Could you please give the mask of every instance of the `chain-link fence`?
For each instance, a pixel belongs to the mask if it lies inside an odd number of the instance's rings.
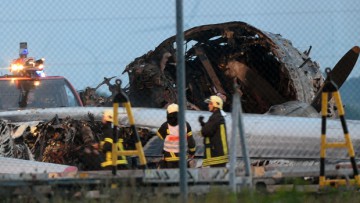
[[[2,156],[73,165],[85,170],[82,155],[87,150],[93,150],[94,144],[104,139],[101,119],[102,107],[111,107],[113,96],[119,92],[116,79],[122,80],[121,88],[129,97],[133,107],[157,108],[156,112],[143,108],[135,110],[135,124],[141,119],[141,128],[138,132],[145,149],[156,158],[153,167],[157,167],[157,162],[162,155],[162,144],[159,140],[150,142],[155,149],[145,145],[156,135],[157,129],[167,119],[166,106],[177,102],[176,53],[176,16],[175,1],[162,0],[154,1],[51,1],[4,1],[1,6],[0,75],[11,75],[9,68],[19,56],[19,43],[27,41],[28,57],[45,58],[45,75],[50,76],[64,76],[72,85],[59,82],[52,84],[44,82],[42,87],[24,88],[25,84],[17,84],[13,87],[1,85],[0,102],[11,103],[8,107],[1,106],[2,110],[25,108],[29,95],[37,89],[46,104],[34,106],[28,102],[28,107],[67,107],[82,103],[87,107],[97,106],[96,110],[89,110],[82,107],[70,110],[60,110],[54,114],[40,113],[29,120],[47,115],[47,122],[36,124],[37,129],[23,128],[16,137],[12,136],[19,128],[3,123],[0,152]],[[298,136],[295,143],[307,146],[315,142],[312,149],[316,154],[320,148],[313,139],[320,137],[321,124],[319,119],[310,120],[306,117],[319,117],[320,91],[326,77],[324,69],[337,67],[339,71],[331,77],[338,81],[347,118],[360,120],[360,107],[358,103],[359,63],[356,63],[358,48],[360,41],[360,2],[353,0],[312,1],[308,0],[294,2],[282,0],[262,1],[184,1],[184,22],[186,81],[187,117],[197,143],[197,155],[200,159],[204,153],[202,139],[199,135],[201,127],[198,122],[199,110],[203,110],[203,115],[209,116],[208,104],[203,101],[212,95],[221,95],[228,120],[231,116],[232,96],[235,92],[240,92],[243,112],[260,115],[244,116],[248,140],[255,136],[250,142],[251,153],[254,157],[277,156],[272,150],[278,146],[290,151],[288,158],[303,158],[314,155],[303,151],[301,146],[288,144],[296,136],[304,134],[304,138]],[[124,141],[124,148],[134,148],[134,134],[127,125],[126,112],[122,110],[121,137]],[[357,143],[359,125],[355,122],[350,124],[350,133]],[[263,114],[276,114],[303,117],[299,118],[280,119]],[[330,103],[328,116],[337,117],[336,106]],[[342,137],[340,121],[332,135]],[[349,50],[350,54],[342,63],[337,63]],[[72,118],[56,118],[55,114],[72,116]],[[57,96],[48,98],[52,87]],[[269,142],[264,140],[267,135],[275,137]],[[76,94],[80,95],[81,102],[76,101]],[[28,114],[20,114],[20,118],[27,118]],[[279,135],[292,134],[285,139]],[[267,147],[257,151],[258,145]],[[10,82],[3,77],[0,82]],[[91,154],[87,160],[94,158]],[[73,101],[68,100],[69,94]]]

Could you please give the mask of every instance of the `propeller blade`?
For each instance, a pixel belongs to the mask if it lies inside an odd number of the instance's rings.
[[[342,85],[346,80],[350,74],[355,65],[358,58],[359,57],[360,49],[358,46],[355,46],[347,52],[338,62],[332,70],[330,74],[332,81],[340,88]],[[322,86],[317,93],[311,104],[319,113],[321,109],[321,97],[322,91],[324,84]]]

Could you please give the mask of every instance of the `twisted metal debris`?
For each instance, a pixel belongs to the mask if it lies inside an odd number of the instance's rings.
[[[24,138],[21,136],[14,137],[12,136],[16,130],[20,127],[15,125],[7,123],[6,121],[0,120],[0,156],[7,157],[16,157],[16,158],[29,160],[33,159],[32,155],[29,148],[24,142]]]
[[[13,136],[14,132],[22,126],[7,123],[6,121],[0,120],[0,156],[45,162],[76,166],[81,170],[87,169],[87,165],[92,164],[84,162],[90,160],[83,160],[84,154],[96,150],[99,156],[102,156],[97,150],[93,148],[93,144],[98,143],[103,137],[101,121],[95,121],[92,114],[88,114],[89,120],[76,120],[69,117],[61,119],[56,116],[48,122],[41,122],[35,126],[27,126],[23,133],[19,136],[15,138]],[[124,139],[125,145],[124,144],[125,149],[130,149],[134,147],[133,133],[129,127],[122,127],[120,133],[120,137]],[[142,128],[139,129],[141,140],[144,145],[155,134],[146,129]]]

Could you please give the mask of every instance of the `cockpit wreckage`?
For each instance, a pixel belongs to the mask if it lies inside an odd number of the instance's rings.
[[[186,90],[187,108],[195,110],[207,110],[207,105],[204,100],[214,94],[219,94],[224,100],[224,111],[232,111],[232,96],[235,91],[240,92],[243,112],[247,113],[262,114],[266,113],[271,114],[310,117],[317,117],[320,110],[320,98],[322,86],[325,80],[320,70],[319,64],[311,60],[310,55],[311,47],[307,50],[302,52],[293,47],[291,42],[280,35],[262,31],[248,24],[241,22],[230,22],[219,24],[199,26],[185,31],[184,36],[185,42]],[[30,151],[35,160],[76,165],[81,163],[79,152],[83,152],[93,142],[97,142],[101,135],[101,127],[90,117],[86,120],[75,120],[71,118],[54,119],[37,125],[37,130],[30,133],[31,129],[26,129],[19,137],[6,139],[6,129],[11,128],[8,124],[2,123],[5,127],[1,129],[0,153],[3,157],[9,150],[6,146],[12,141],[12,155],[8,154],[6,156],[21,158],[21,153],[17,153],[15,147]],[[137,58],[126,67],[122,74],[127,73],[129,77],[129,84],[123,89],[128,95],[133,107],[163,108],[172,103],[177,102],[176,67],[176,58],[175,35],[165,40],[153,50]],[[111,78],[106,78],[95,88],[88,87],[80,95],[85,106],[111,106],[113,97],[117,92],[115,85],[111,84]],[[349,50],[344,56],[334,67],[332,73],[332,78],[339,87],[343,84],[353,68],[359,55],[360,50],[357,46]],[[101,96],[95,91],[103,84],[107,84],[112,95],[108,96]],[[141,129],[144,146],[155,133],[147,129]],[[64,146],[58,147],[59,152],[48,146],[60,144],[66,144],[66,154],[61,154],[64,160],[57,159],[59,153]],[[335,115],[334,102],[329,102],[329,115]],[[131,132],[125,132],[124,136],[128,136],[131,144]],[[202,141],[197,139],[197,144],[201,145]],[[25,146],[16,143],[25,143]]]

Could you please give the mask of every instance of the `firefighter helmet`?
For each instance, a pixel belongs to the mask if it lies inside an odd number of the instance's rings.
[[[172,113],[180,111],[179,110],[179,108],[177,104],[173,103],[171,104],[167,107],[167,112],[168,114]]]
[[[210,103],[211,102],[214,107],[221,109],[223,108],[223,100],[218,96],[212,95],[214,96],[212,96],[208,99],[205,100],[206,103]]]
[[[105,110],[103,113],[103,120],[107,121],[108,122],[113,122],[114,114],[113,115],[113,111],[112,109],[110,110]]]

